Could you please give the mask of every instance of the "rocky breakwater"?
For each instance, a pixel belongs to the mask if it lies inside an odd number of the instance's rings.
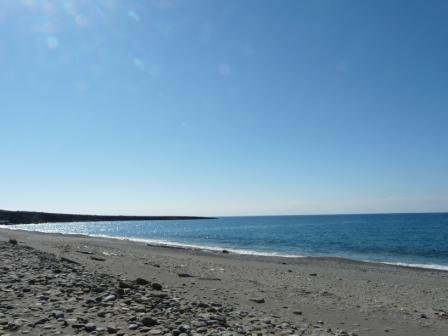
[[[36,250],[13,240],[9,242],[0,242],[0,335],[108,335],[170,335],[177,336],[212,335],[349,335],[343,331],[333,332],[322,327],[309,325],[297,326],[278,317],[271,317],[255,310],[248,311],[224,305],[218,302],[191,302],[181,297],[177,297],[159,283],[153,283],[141,278],[130,280],[118,278],[110,275],[90,272],[82,265],[72,260]]]

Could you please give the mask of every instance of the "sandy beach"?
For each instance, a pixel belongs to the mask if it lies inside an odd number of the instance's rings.
[[[0,280],[0,335],[17,334],[44,335],[106,334],[129,335],[308,335],[433,335],[442,336],[448,334],[448,272],[351,261],[337,258],[300,258],[264,257],[187,249],[160,247],[122,240],[18,231],[0,229],[1,273]],[[17,239],[17,245],[7,242],[11,238]]]

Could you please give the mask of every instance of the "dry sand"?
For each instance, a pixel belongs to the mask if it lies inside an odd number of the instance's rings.
[[[30,267],[19,263],[20,256],[32,253],[27,248],[23,251],[16,249],[25,246],[56,256],[48,263],[59,263],[65,267],[61,258],[77,262],[83,270],[78,272],[84,277],[90,273],[93,280],[107,278],[114,284],[120,279],[134,280],[141,277],[152,283],[160,283],[168,297],[181,299],[182,304],[201,303],[210,307],[211,303],[222,304],[220,313],[228,316],[230,326],[217,328],[215,324],[199,331],[204,335],[276,334],[317,335],[431,335],[448,336],[448,272],[351,261],[337,258],[292,258],[252,256],[227,253],[150,246],[146,244],[120,240],[0,229],[0,240],[5,242],[12,236],[20,243],[16,247],[3,243],[3,250],[6,256],[2,262],[16,263],[18,267]],[[7,270],[11,270],[10,265],[1,272],[0,293],[0,335],[21,333],[20,329],[16,331],[6,330],[8,320],[21,318],[21,308],[29,306],[36,295],[17,297],[10,289],[21,283],[8,284]],[[98,317],[93,322],[98,327],[94,334],[107,333],[106,325],[115,321],[127,324],[118,330],[121,334],[134,335],[151,334],[151,329],[138,322],[144,312],[152,312],[148,309],[134,318],[140,329],[127,330],[133,318],[128,314],[109,316],[112,321]],[[38,326],[29,330],[30,334],[55,334],[58,330],[62,335],[88,334],[78,328],[53,329],[50,333]],[[161,312],[162,330],[155,329],[154,333],[175,335],[181,331],[174,329],[170,330],[172,321]],[[18,310],[14,312],[5,308],[5,302],[12,302]],[[194,317],[187,315],[180,318],[191,324]],[[184,334],[200,333],[194,327]],[[141,290],[151,296],[152,288]],[[93,311],[100,309],[93,306]]]

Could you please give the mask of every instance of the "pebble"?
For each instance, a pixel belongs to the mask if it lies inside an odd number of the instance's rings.
[[[153,318],[149,316],[145,316],[141,318],[140,322],[145,326],[150,327],[155,325],[159,322]]]
[[[4,336],[12,333],[37,334],[44,336],[82,334],[128,336],[142,334],[152,335],[181,336],[218,335],[223,336],[246,335],[288,335],[297,334],[310,335],[314,332],[312,326],[300,329],[288,323],[279,323],[277,317],[269,316],[254,309],[245,311],[224,302],[211,301],[204,297],[193,300],[183,296],[173,296],[172,288],[165,288],[161,284],[138,277],[133,281],[118,278],[109,274],[103,274],[87,270],[83,265],[76,261],[33,249],[20,244],[13,247],[6,242],[0,242],[0,293],[4,293],[0,302],[0,335]],[[251,302],[264,303],[266,298],[252,297]],[[198,279],[215,279],[212,275],[198,275]],[[188,273],[177,273],[180,278],[195,277]],[[14,247],[14,254],[10,251]],[[299,315],[296,310],[294,314]]]
[[[88,323],[84,326],[84,330],[88,332],[94,331],[96,329],[96,325],[92,323]]]
[[[178,276],[182,278],[193,277],[193,276],[187,273],[178,273]]]
[[[105,302],[114,301],[116,300],[116,296],[114,295],[108,295],[102,300]]]
[[[264,298],[260,298],[254,297],[249,299],[251,300],[250,301],[257,303],[265,303],[265,299]]]
[[[57,319],[64,318],[64,312],[63,312],[59,310],[56,310],[52,312],[52,316]]]
[[[106,328],[107,332],[110,334],[112,334],[117,333],[118,329],[117,328],[114,324],[108,324]]]
[[[161,291],[162,289],[162,285],[158,283],[152,283],[151,285],[152,289]]]
[[[137,283],[135,284],[142,285],[148,285],[150,282],[148,280],[141,278],[137,278],[135,282]]]

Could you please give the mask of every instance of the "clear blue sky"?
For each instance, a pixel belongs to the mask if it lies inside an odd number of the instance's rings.
[[[166,214],[213,215],[448,211],[448,1],[373,0],[369,1],[231,0],[212,1],[78,0],[53,1],[37,0],[0,0],[0,208],[108,214]]]

